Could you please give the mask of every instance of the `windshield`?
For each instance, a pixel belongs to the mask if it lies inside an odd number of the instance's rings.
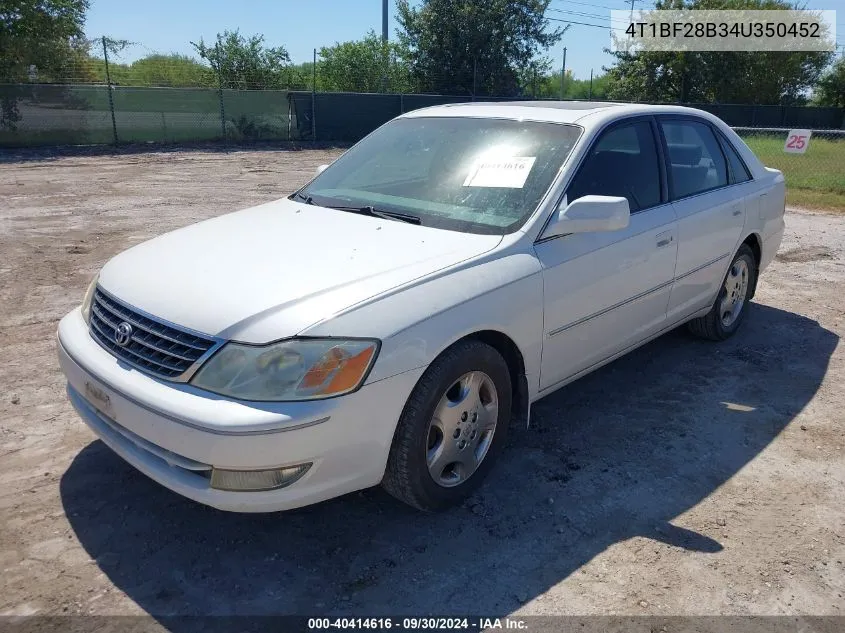
[[[422,225],[474,233],[503,234],[517,230],[534,211],[578,139],[581,129],[575,126],[551,123],[481,118],[416,117],[390,121],[347,151],[296,196],[317,205],[331,207],[371,207],[378,212],[414,215]]]

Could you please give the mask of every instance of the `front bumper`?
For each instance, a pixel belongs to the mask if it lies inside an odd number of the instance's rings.
[[[186,385],[155,379],[118,361],[92,339],[78,308],[60,321],[58,333],[59,362],[68,382],[68,396],[85,423],[111,448],[133,466],[161,484],[186,497],[219,509],[243,512],[269,512],[299,507],[378,484],[382,479],[395,427],[406,401],[424,368],[365,385],[355,393],[327,400],[287,403],[258,403],[233,401]],[[256,492],[234,492],[210,488],[207,466],[237,470],[267,469],[307,463],[314,464],[302,478],[284,489]],[[96,405],[90,393],[98,394]]]

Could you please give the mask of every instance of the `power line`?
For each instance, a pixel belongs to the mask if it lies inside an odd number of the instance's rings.
[[[577,0],[560,0],[571,4],[587,6],[594,8],[602,8],[610,10],[619,10],[615,7],[612,7],[604,5],[599,5],[592,3],[576,1]],[[551,8],[548,10],[557,10],[552,8]]]
[[[598,4],[587,2],[583,2],[579,0],[556,0],[563,3],[583,6],[587,6],[593,8],[601,8],[611,10],[623,10],[618,7]],[[653,3],[649,2],[645,2],[642,4],[653,6]],[[623,0],[623,4],[628,4],[631,0]],[[638,0],[636,1],[640,2],[643,0]]]
[[[578,25],[586,26],[591,27],[600,28],[604,30],[611,30],[611,27],[604,25],[600,25],[581,22],[569,20],[560,19],[556,18],[547,18],[548,20],[562,23]]]
[[[628,24],[628,20],[617,18],[613,18],[609,16],[591,13],[550,8],[549,10],[552,11],[563,14],[569,14],[589,18],[604,20],[608,19],[613,22]]]
[[[569,24],[586,26],[590,27],[599,28],[605,30],[611,30],[615,31],[624,32],[625,29],[613,27],[611,26],[588,23],[571,20],[567,20],[555,18],[545,18],[551,21]]]

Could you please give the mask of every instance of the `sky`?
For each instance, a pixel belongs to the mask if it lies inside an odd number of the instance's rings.
[[[213,41],[219,31],[239,29],[243,35],[263,34],[268,46],[284,45],[295,63],[311,61],[314,48],[361,38],[371,29],[381,34],[382,0],[196,0],[146,0],[142,3],[123,0],[91,0],[85,28],[88,38],[98,38],[104,35],[137,43],[125,50],[119,60],[130,62],[154,52],[194,54],[190,41]],[[591,69],[597,74],[614,59],[601,50],[609,45],[610,9],[629,9],[631,0],[598,0],[598,4],[584,0],[552,0],[547,16],[556,20],[585,23],[571,25],[559,44],[547,52],[557,70],[562,65],[563,47],[567,47],[566,66],[579,79],[589,78]],[[845,0],[807,0],[807,9],[837,9],[837,41],[845,46]],[[394,1],[389,1],[389,37],[395,38]],[[638,9],[652,6],[651,0],[634,0]],[[560,22],[552,22],[557,26],[565,26]]]

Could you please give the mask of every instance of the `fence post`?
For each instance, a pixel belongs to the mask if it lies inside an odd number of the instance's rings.
[[[219,41],[216,43],[217,61],[218,87],[218,92],[220,111],[221,133],[223,142],[227,141],[226,140],[225,111],[224,107],[222,71],[222,56]]]
[[[313,51],[312,80],[312,110],[311,117],[312,137],[312,141],[316,141],[316,68],[316,47]]]
[[[113,131],[113,141],[116,146],[119,142],[116,124],[112,83],[110,77],[110,73],[108,57],[106,37],[102,36],[102,41],[104,56],[105,67],[107,82],[107,86],[110,109]]]
[[[287,140],[290,141],[291,139],[291,129],[292,121],[291,123],[292,115],[292,100],[290,96],[290,92],[288,92],[287,97],[288,102],[287,125]]]

